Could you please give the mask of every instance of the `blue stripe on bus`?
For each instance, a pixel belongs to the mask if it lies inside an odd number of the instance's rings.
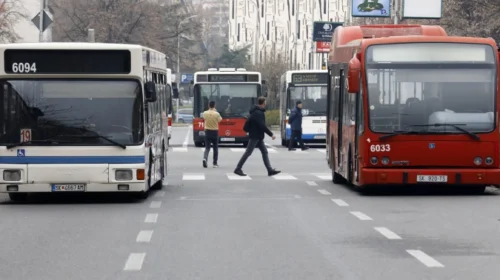
[[[25,157],[9,156],[0,156],[0,164],[145,164],[145,156],[29,156]]]
[[[323,140],[321,139],[315,139],[316,136],[326,136],[326,134],[324,133],[319,133],[317,134],[302,134],[302,139],[305,140]],[[290,128],[286,128],[285,135],[285,140],[289,140],[291,137],[291,130]]]

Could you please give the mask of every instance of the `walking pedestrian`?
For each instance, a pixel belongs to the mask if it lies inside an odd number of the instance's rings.
[[[209,109],[203,113],[204,124],[205,136],[205,148],[203,162],[203,167],[207,169],[207,164],[208,156],[210,152],[211,145],[213,145],[213,167],[216,168],[218,167],[218,151],[219,129],[219,123],[222,119],[220,115],[215,108],[216,106],[215,101],[209,101]]]
[[[288,119],[288,123],[290,124],[291,130],[291,137],[290,137],[288,150],[291,151],[297,150],[294,148],[295,144],[295,139],[296,137],[302,150],[306,150],[310,148],[306,147],[305,146],[302,137],[302,117],[303,119],[302,110],[302,101],[298,100],[297,102],[296,100],[296,106],[293,110],[292,108],[290,115]]]
[[[258,104],[250,110],[250,114],[246,122],[244,127],[245,131],[249,133],[249,142],[247,146],[246,150],[237,165],[234,173],[240,176],[247,176],[242,170],[243,165],[249,157],[253,152],[256,147],[259,149],[262,155],[263,161],[266,168],[269,176],[273,176],[282,172],[272,168],[270,162],[267,149],[265,145],[264,140],[265,134],[269,135],[273,140],[276,138],[271,131],[267,128],[264,114],[266,105],[266,101],[265,97],[258,97]]]

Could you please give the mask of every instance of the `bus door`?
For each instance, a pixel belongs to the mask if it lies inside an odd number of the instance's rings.
[[[342,156],[343,132],[342,134],[343,129],[343,125],[344,119],[343,121],[344,109],[344,89],[345,85],[344,69],[340,69],[339,76],[339,85],[334,94],[336,94],[338,98],[337,103],[338,108],[337,111],[338,126],[337,137],[337,167],[341,166],[342,160]]]

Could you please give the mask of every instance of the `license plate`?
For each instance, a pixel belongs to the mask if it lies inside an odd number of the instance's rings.
[[[326,135],[316,135],[315,137],[314,135],[314,139],[326,139]]]
[[[417,182],[422,182],[439,183],[443,183],[447,182],[447,176],[445,175],[417,175]]]
[[[235,141],[235,138],[221,138],[221,141],[229,141],[227,142],[231,141]]]
[[[83,184],[55,184],[53,185],[52,186],[52,192],[84,192],[85,190],[85,185]]]

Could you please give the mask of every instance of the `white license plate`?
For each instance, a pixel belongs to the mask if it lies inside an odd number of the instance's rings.
[[[52,187],[52,192],[84,192],[85,190],[85,185],[83,184],[53,184]]]
[[[443,183],[447,182],[447,178],[448,179],[446,175],[417,175],[417,182],[422,182],[439,183]]]
[[[235,141],[235,138],[221,138],[221,141],[225,141],[230,142],[231,141]]]
[[[314,139],[326,139],[326,135],[316,135],[315,137],[314,135]]]

